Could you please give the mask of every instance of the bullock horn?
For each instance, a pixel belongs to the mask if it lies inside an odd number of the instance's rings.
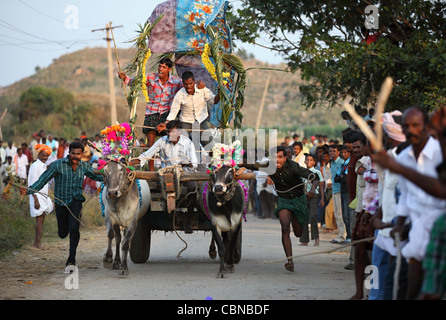
[[[237,176],[243,173],[246,169],[245,167],[241,167],[240,170],[239,168],[235,174]]]

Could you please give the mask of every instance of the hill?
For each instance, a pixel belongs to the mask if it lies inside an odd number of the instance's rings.
[[[9,110],[20,108],[20,97],[23,92],[33,87],[39,86],[45,88],[61,88],[70,93],[74,96],[73,113],[82,111],[79,132],[84,129],[88,135],[93,135],[109,123],[109,116],[110,112],[107,61],[106,48],[87,48],[76,52],[64,55],[54,60],[50,66],[38,69],[35,74],[11,85],[0,89],[1,112],[7,105]],[[322,126],[334,127],[338,125],[343,125],[339,109],[333,110],[328,110],[321,108],[314,110],[305,110],[300,103],[301,99],[298,86],[301,80],[298,74],[253,69],[248,71],[248,85],[245,92],[245,104],[242,110],[244,116],[243,127],[255,127],[267,76],[271,72],[271,79],[265,103],[261,124],[261,128],[279,128],[281,136],[297,131],[302,135],[305,128],[312,126]],[[15,113],[9,111],[2,125],[4,140],[12,139],[29,139],[30,134],[43,128],[52,132],[57,136],[65,134],[67,115],[60,117],[52,114],[36,119],[26,125],[20,122]],[[118,114],[118,121],[124,121],[128,119],[127,114],[128,110],[122,87],[117,76],[114,80]],[[285,69],[286,65],[272,65],[253,59],[244,59],[245,68],[262,67]],[[117,49],[122,68],[127,65],[135,53],[135,49]],[[142,124],[144,116],[144,98],[139,99],[137,124]],[[147,72],[155,70],[154,58],[148,62]],[[114,60],[114,75],[118,70],[118,66]]]

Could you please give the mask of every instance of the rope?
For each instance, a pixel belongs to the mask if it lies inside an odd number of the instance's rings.
[[[278,190],[275,188],[275,184],[273,184],[273,186],[274,190],[278,193],[286,193],[294,189],[303,185],[307,184],[307,182],[302,182],[304,183],[298,184],[292,187],[287,190],[283,191]],[[314,180],[314,179],[316,175],[315,173],[311,173],[308,178],[307,181]],[[309,184],[313,192],[314,191],[316,190],[316,187],[314,187],[313,183],[311,183]]]
[[[173,222],[174,230],[179,239],[185,244],[185,246],[182,250],[181,249],[177,255],[177,258],[179,258],[182,252],[186,250],[188,248],[188,244],[187,243],[179,234],[176,228],[175,220],[177,209],[178,206],[186,199],[187,199],[190,194],[193,194],[197,192],[197,184],[193,192],[189,192],[175,207],[174,213],[173,216]],[[189,213],[190,212],[186,213],[189,214]]]
[[[27,189],[45,196],[48,196],[63,203],[75,220],[77,220],[83,227],[84,225],[80,219],[78,219],[70,209],[68,205],[62,200],[52,195],[46,194],[43,193],[28,187],[26,187],[22,185],[20,185],[14,182],[12,182],[12,184],[20,188],[22,188]],[[81,213],[83,208],[82,206]]]
[[[265,263],[269,263],[269,264],[282,262],[291,259],[298,258],[306,256],[310,256],[320,254],[331,253],[348,247],[359,243],[372,241],[376,238],[374,237],[369,237],[371,238],[366,238],[355,241],[348,244],[342,245],[330,250],[316,252],[303,254],[302,255],[292,256],[276,260],[269,261],[265,261]]]

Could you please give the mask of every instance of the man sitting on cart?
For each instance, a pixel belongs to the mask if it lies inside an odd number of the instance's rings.
[[[187,135],[182,135],[182,121],[174,120],[167,123],[166,127],[167,131],[167,136],[163,136],[155,142],[153,146],[143,153],[136,159],[131,160],[131,165],[139,164],[144,167],[148,160],[152,160],[157,153],[161,161],[161,168],[165,168],[177,166],[181,166],[185,170],[193,170],[197,168],[198,162],[194,145]],[[194,191],[196,191],[197,185],[195,181],[189,181],[184,184],[187,186],[188,193],[193,193],[187,201],[188,205],[188,213],[185,219],[185,233],[192,233],[191,221],[196,203],[196,195]]]

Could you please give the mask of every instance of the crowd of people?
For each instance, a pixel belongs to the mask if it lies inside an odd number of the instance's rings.
[[[402,112],[396,111],[383,114],[382,123],[385,151],[376,150],[345,111],[341,115],[349,127],[342,132],[342,143],[323,135],[300,139],[298,134],[286,138],[273,155],[263,150],[257,150],[258,155],[267,155],[258,162],[276,160],[277,171],[271,175],[256,170],[256,178],[250,181],[249,201],[252,212],[260,218],[278,218],[282,228],[282,241],[288,261],[284,268],[294,272],[290,238],[290,225],[304,247],[312,240],[319,246],[319,230],[335,235],[331,242],[335,245],[352,243],[349,261],[345,268],[354,270],[356,291],[351,299],[363,299],[366,266],[373,265],[379,270],[373,277],[369,298],[374,300],[395,298],[394,291],[399,299],[430,298],[443,298],[446,288],[446,272],[445,225],[446,191],[440,179],[444,176],[446,108],[440,109],[431,120],[423,108],[411,107]],[[0,191],[5,198],[11,192],[12,184],[4,185],[4,180],[16,181],[20,184],[42,188],[53,177],[57,177],[55,190],[61,194],[57,197],[69,197],[69,205],[56,204],[56,212],[64,224],[60,235],[66,236],[69,225],[76,225],[75,221],[68,222],[67,208],[79,214],[83,196],[78,194],[80,188],[94,192],[101,177],[94,175],[91,167],[102,155],[89,147],[85,133],[71,143],[62,138],[57,139],[42,130],[34,135],[30,144],[24,143],[18,149],[10,141],[5,149],[0,141],[1,172]],[[147,75],[147,84],[150,97],[146,110],[143,133],[147,135],[148,154],[152,157],[161,142],[175,144],[180,139],[155,141],[177,115],[179,109],[183,112],[177,127],[189,128],[194,125],[206,130],[207,104],[217,103],[216,97],[209,94],[203,84],[196,86],[193,74],[187,73],[181,79],[171,75],[172,65],[171,60],[160,60],[157,73]],[[80,163],[83,175],[75,183],[80,186],[67,195],[56,185],[66,186],[72,173]],[[57,166],[50,166],[35,183],[29,181],[30,166],[39,161],[47,165],[57,161]],[[79,239],[78,226],[70,231],[70,255],[67,265],[74,265],[74,256]],[[360,109],[362,116],[372,129],[376,126],[373,110]],[[394,283],[394,271],[397,265],[399,253],[403,255],[398,282]],[[128,85],[132,80],[124,74],[118,76]],[[97,134],[92,140],[100,147],[102,138]],[[164,92],[162,88],[167,82],[169,91]],[[195,100],[182,99],[188,95],[193,96]],[[298,189],[295,181],[302,182]],[[155,164],[150,160],[150,170]],[[201,107],[196,109],[195,102]],[[401,248],[395,247],[395,241]]]
[[[342,132],[343,144],[320,135],[300,141],[297,134],[293,136],[293,141],[287,136],[282,144],[289,159],[316,173],[320,180],[318,190],[307,186],[307,204],[310,214],[300,236],[301,245],[308,245],[310,226],[312,240],[319,246],[319,230],[334,233],[333,244],[347,244],[353,242],[349,259],[346,269],[354,270],[356,291],[350,299],[363,299],[366,267],[370,265],[375,266],[368,299],[378,300],[429,298],[443,298],[446,289],[445,206],[445,188],[440,178],[445,176],[444,167],[446,115],[446,107],[435,113],[436,124],[432,124],[426,111],[418,107],[410,107],[403,112],[395,111],[383,114],[382,121],[384,151],[373,150],[371,143],[348,116],[342,115],[349,127]],[[258,217],[274,217],[269,213],[274,211],[270,204],[279,197],[269,177],[261,176],[251,183],[258,185],[252,189],[251,201],[253,210]],[[376,127],[375,118],[364,113],[363,118],[372,130]],[[399,254],[401,258],[398,282],[394,283],[394,274]]]
[[[85,148],[81,160],[95,166],[102,155],[99,151],[89,146],[87,141],[94,142],[97,146],[101,147],[102,142],[100,134],[96,134],[95,137],[87,137],[85,131],[82,131],[79,137],[76,137],[70,141],[62,137],[56,137],[52,134],[47,134],[43,129],[38,132],[34,133],[30,142],[22,142],[20,146],[16,146],[12,141],[8,141],[6,147],[1,139],[0,141],[0,193],[3,198],[7,198],[12,193],[12,182],[17,182],[18,184],[27,185],[31,165],[38,160],[38,153],[35,147],[39,144],[46,145],[51,148],[52,152],[46,161],[46,166],[48,166],[57,159],[66,158],[69,152],[69,146],[71,142],[79,142],[83,144]],[[93,193],[97,190],[98,185],[90,180],[86,179],[83,186],[87,193]]]

